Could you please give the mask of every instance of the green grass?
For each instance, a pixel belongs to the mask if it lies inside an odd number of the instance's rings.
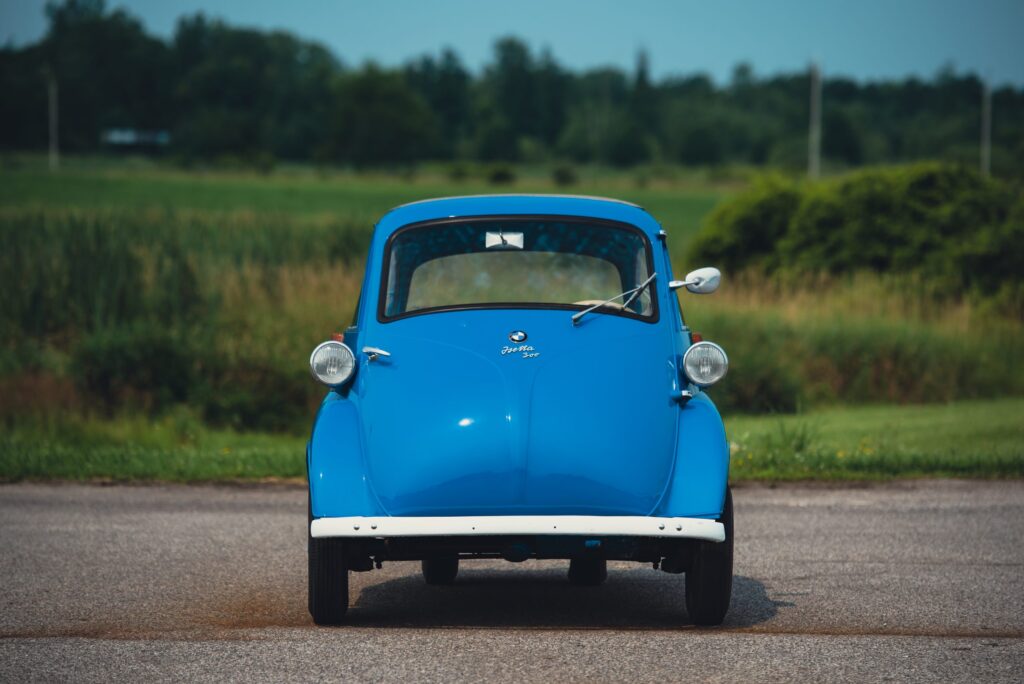
[[[732,446],[732,480],[879,480],[920,477],[1024,478],[1024,399],[1003,399],[924,406],[876,406],[836,409],[796,416],[728,417],[727,427]],[[47,424],[19,425],[0,434],[0,481],[34,480],[207,481],[305,477],[305,437],[231,432],[204,427],[188,410],[180,409],[155,422],[139,418],[114,421],[58,420]]]
[[[832,409],[800,415],[776,416],[737,416],[725,421],[732,446],[732,477],[736,480],[870,480],[917,477],[1024,477],[1024,399],[959,401],[943,405],[871,406]]]
[[[49,174],[41,159],[0,159],[0,339],[0,479],[125,479],[180,481],[303,476],[304,432],[321,392],[304,369],[310,348],[348,320],[357,298],[369,229],[391,206],[432,196],[500,192],[565,192],[618,197],[644,205],[668,229],[677,276],[698,265],[680,260],[705,215],[736,186],[691,175],[650,176],[642,185],[635,174],[582,168],[578,185],[556,188],[544,168],[517,168],[518,182],[494,187],[474,177],[458,183],[447,179],[444,167],[424,167],[412,178],[284,167],[267,176],[243,171],[185,171],[147,161],[68,159],[58,174]],[[682,296],[688,324],[727,347],[733,370],[714,395],[728,417],[737,479],[865,479],[918,476],[1024,476],[1023,399],[946,403],[950,400],[1024,395],[1024,327],[971,301],[935,298],[921,285],[889,274],[771,280],[756,274],[727,273],[723,289],[713,297]],[[819,410],[781,418],[738,416],[740,411],[807,410]],[[100,421],[87,417],[96,413],[138,412],[148,418]],[[933,403],[932,406],[849,407],[850,403]],[[279,436],[241,429],[291,431]]]
[[[321,175],[307,169],[268,174],[213,172],[188,172],[149,165],[134,168],[105,164],[94,166],[74,165],[53,175],[33,165],[22,168],[0,170],[0,207],[107,210],[146,209],[223,213],[247,212],[293,216],[297,218],[320,217],[358,221],[368,228],[388,209],[407,202],[449,195],[532,192],[594,194],[635,202],[647,208],[671,233],[673,252],[682,254],[703,218],[729,190],[685,184],[640,188],[626,177],[596,176],[564,189],[554,186],[545,176],[528,176],[512,184],[493,186],[479,180],[451,181],[435,173],[405,179],[397,176],[336,173]]]
[[[204,426],[188,410],[180,409],[156,422],[140,418],[131,418],[112,421],[60,418],[43,423],[17,425],[0,434],[0,481],[39,480],[164,481],[184,482],[305,478],[305,439],[297,436],[217,430]]]

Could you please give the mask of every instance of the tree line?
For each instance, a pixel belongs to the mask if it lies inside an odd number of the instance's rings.
[[[561,66],[550,51],[536,52],[514,37],[497,40],[491,61],[478,73],[470,72],[451,48],[420,57],[398,68],[347,65],[324,46],[285,32],[241,29],[199,14],[182,18],[169,41],[149,35],[140,21],[122,9],[109,10],[102,0],[67,0],[47,4],[48,31],[37,44],[0,48],[0,150],[34,150],[47,146],[47,94],[50,81],[58,84],[60,147],[79,154],[103,150],[103,132],[114,128],[170,132],[168,153],[183,161],[233,160],[266,164],[278,159],[355,166],[405,166],[423,160],[538,162],[554,160],[626,166],[661,163],[708,166],[734,164],[800,168],[806,161],[809,78],[807,72],[759,77],[748,64],[737,65],[729,82],[720,86],[702,72],[653,80],[643,52],[631,72],[609,67],[573,72]],[[823,156],[834,167],[926,159],[977,163],[983,82],[976,76],[945,67],[934,78],[860,82],[838,76],[823,80]],[[1024,175],[1024,89],[1005,86],[993,91],[993,169],[998,175]]]

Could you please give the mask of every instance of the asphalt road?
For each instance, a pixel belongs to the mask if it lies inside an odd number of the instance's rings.
[[[306,614],[305,495],[302,489],[284,487],[0,485],[0,681],[322,680],[481,681],[514,680],[670,682],[679,681],[1021,681],[1024,676],[1024,482],[935,481],[855,488],[797,487],[742,487],[735,492],[737,541],[734,598],[725,627],[702,631],[689,626],[683,605],[683,579],[632,564],[615,564],[604,587],[570,588],[563,563],[465,562],[455,587],[429,587],[422,582],[417,563],[386,564],[383,570],[352,575],[351,626],[334,629],[314,628]]]

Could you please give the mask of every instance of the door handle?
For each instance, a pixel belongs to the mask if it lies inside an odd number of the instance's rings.
[[[387,358],[391,356],[391,353],[385,350],[376,347],[368,346],[364,346],[361,351],[368,355],[368,361],[374,361],[381,356]]]

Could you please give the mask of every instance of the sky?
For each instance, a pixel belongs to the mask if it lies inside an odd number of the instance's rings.
[[[454,48],[469,69],[477,71],[490,61],[495,38],[516,35],[536,50],[549,49],[561,65],[576,70],[612,65],[632,70],[639,50],[647,50],[654,78],[705,71],[720,83],[727,83],[736,64],[748,61],[759,76],[803,70],[814,59],[827,75],[852,77],[860,81],[933,76],[944,66],[975,73],[996,85],[1024,86],[1024,0],[619,0],[515,0],[498,3],[478,0],[107,0],[107,6],[123,8],[141,19],[151,33],[170,38],[179,17],[201,12],[239,26],[285,30],[325,44],[345,63],[356,66],[370,59],[388,67],[447,46]],[[39,39],[45,31],[44,0],[0,0],[0,43],[22,45]]]

